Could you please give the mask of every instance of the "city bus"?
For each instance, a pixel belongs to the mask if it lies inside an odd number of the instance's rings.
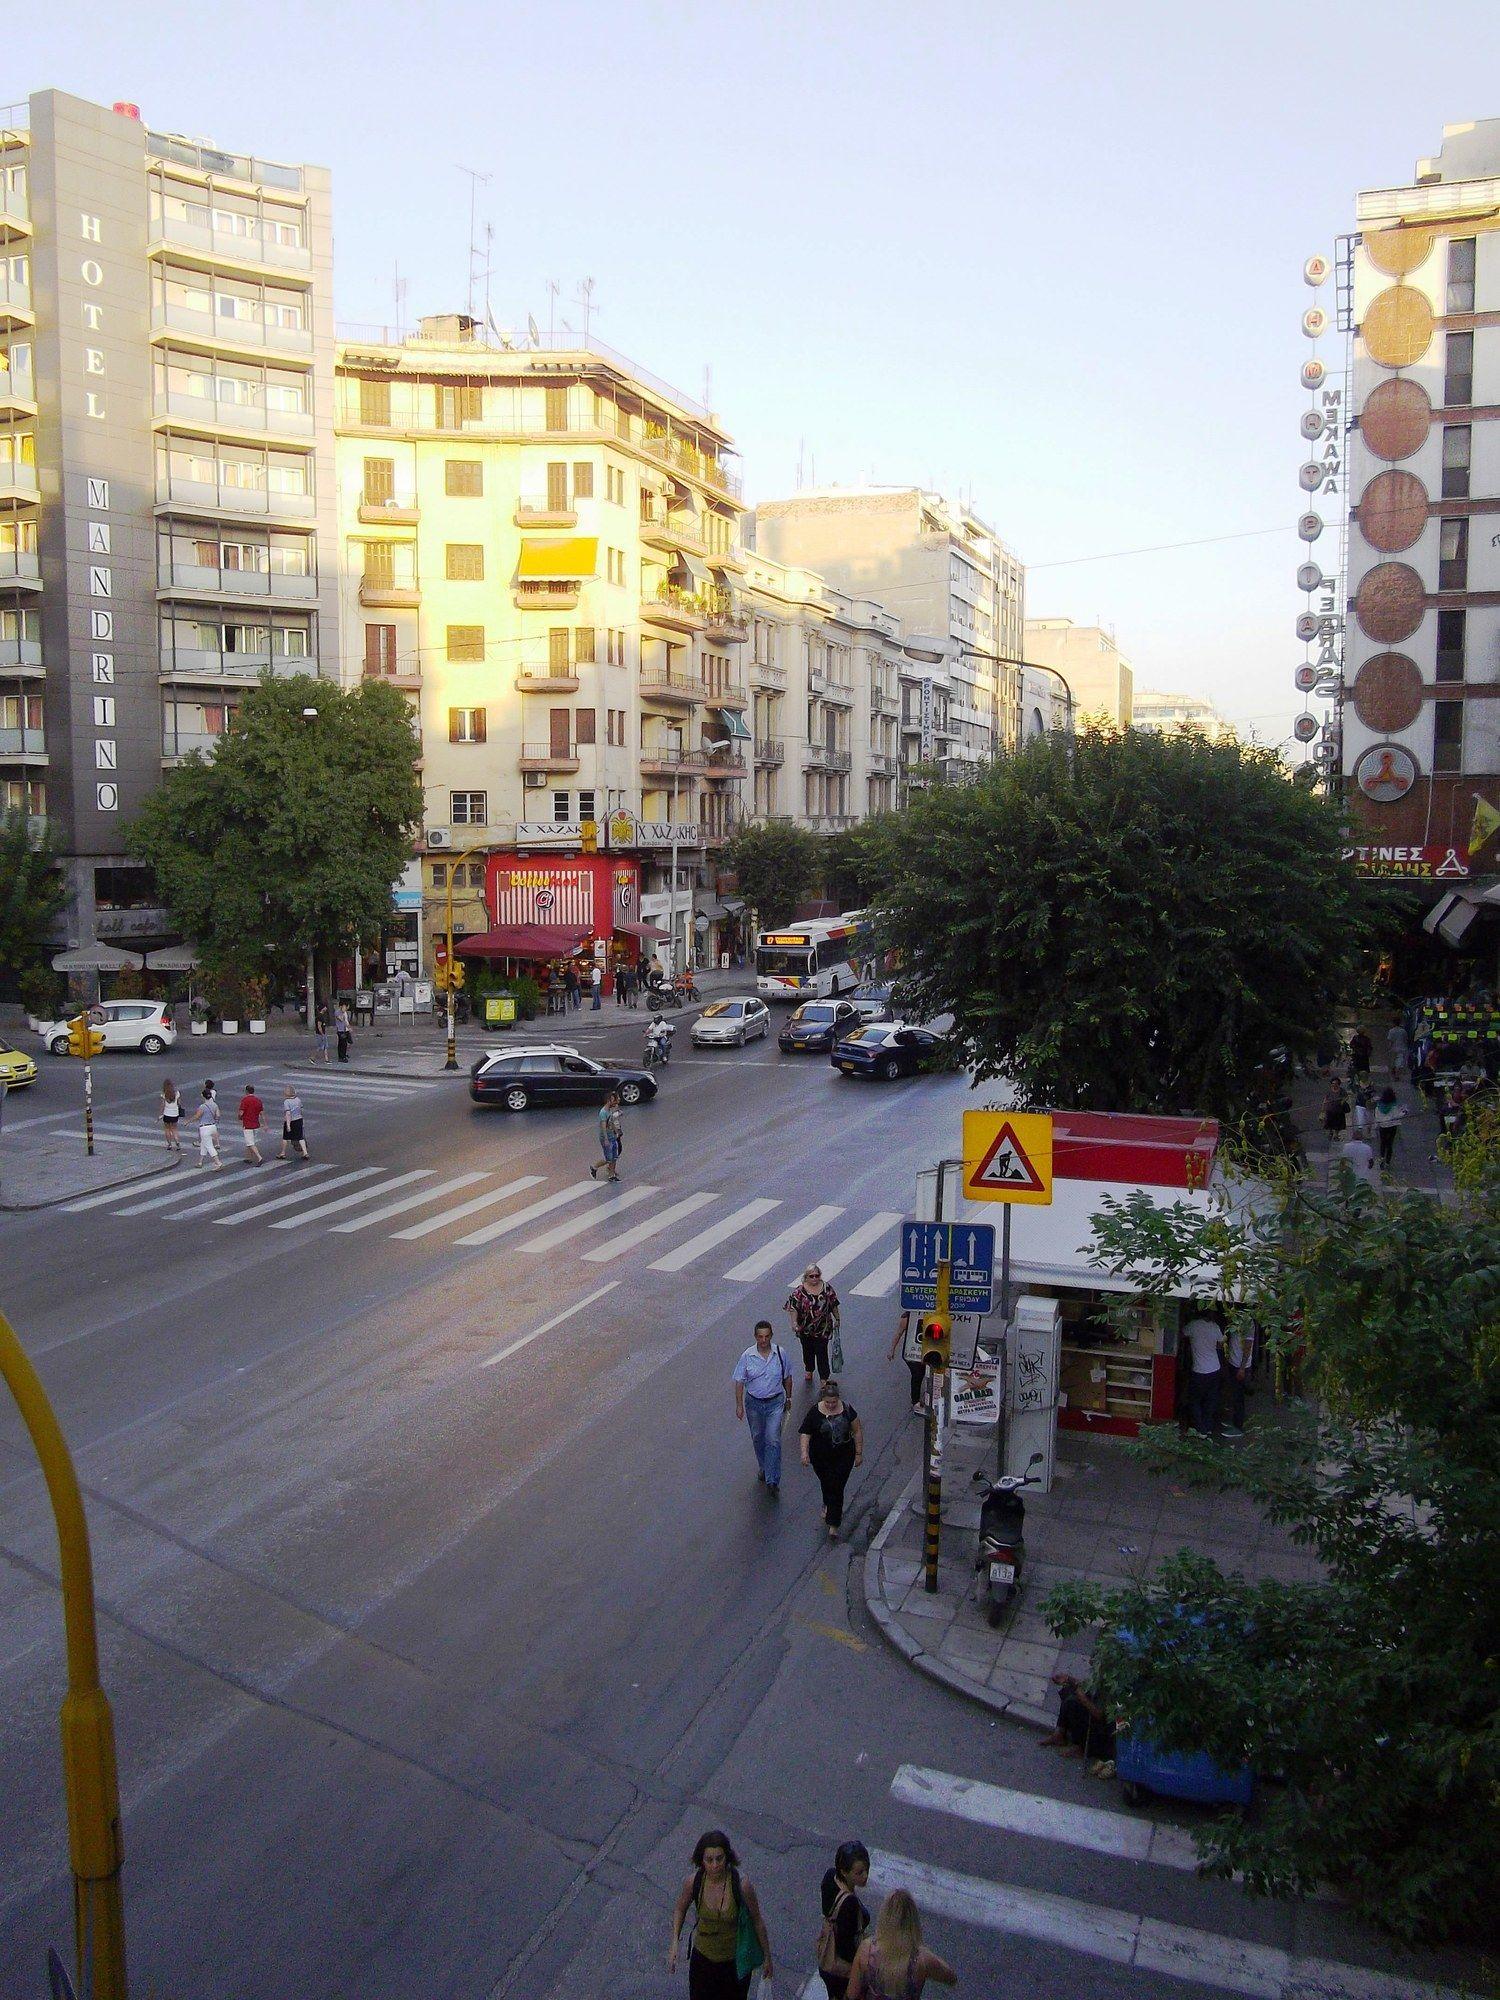
[[[810,920],[762,934],[756,948],[755,961],[758,995],[767,1000],[797,1000],[828,997],[850,991],[860,983],[862,966],[870,955],[872,930],[865,912],[856,910],[830,919]]]

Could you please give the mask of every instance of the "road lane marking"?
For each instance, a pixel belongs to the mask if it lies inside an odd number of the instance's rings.
[[[287,1193],[266,1202],[253,1202],[250,1206],[228,1215],[214,1218],[217,1226],[237,1226],[246,1221],[280,1209],[294,1206],[305,1198],[305,1187],[298,1187]],[[316,1198],[335,1188],[382,1173],[383,1169],[376,1167],[366,1167],[340,1173],[325,1181],[314,1192]],[[197,1210],[189,1209],[184,1214],[194,1214]]]
[[[685,1197],[646,1221],[586,1253],[585,1261],[604,1262],[634,1248],[721,1197],[714,1193],[700,1192]]]
[[[851,1296],[874,1298],[884,1297],[895,1285],[899,1276],[900,1252],[899,1247],[862,1281],[853,1288]]]
[[[330,1214],[341,1212],[372,1199],[378,1199],[398,1188],[419,1180],[431,1179],[433,1169],[416,1169],[392,1178],[380,1186],[363,1188],[352,1194],[318,1205],[295,1216],[284,1218],[269,1225],[275,1229],[291,1229],[303,1227]]]
[[[505,1360],[589,1305],[595,1302],[617,1287],[621,1281],[617,1279],[606,1283],[595,1291],[566,1308],[532,1332],[511,1343],[481,1363],[481,1368],[490,1368]]]
[[[194,1201],[202,1189],[203,1181],[188,1174],[186,1162],[190,1155],[184,1148],[184,1166],[178,1170],[189,1177],[168,1193],[133,1203],[116,1211],[121,1217],[130,1217],[182,1202],[193,1202],[198,1210],[245,1198],[247,1178],[259,1172],[252,1167],[231,1165],[224,1170],[232,1176],[233,1184],[205,1201]],[[304,1179],[314,1174],[325,1174],[332,1171],[332,1163],[322,1163],[304,1169]]]
[[[799,1622],[803,1623],[807,1628],[858,1652],[868,1651],[867,1642],[848,1630],[823,1621],[803,1618]]]
[[[707,1228],[673,1251],[651,1263],[649,1269],[674,1272],[684,1268],[728,1237],[740,1233],[752,1223],[782,1204],[776,1198],[757,1198]]]
[[[482,1245],[520,1228],[546,1214],[584,1197],[602,1195],[609,1184],[590,1179],[570,1186],[513,1214],[457,1239],[458,1244],[465,1246]]]
[[[519,1245],[519,1249],[525,1254],[544,1254],[588,1230],[608,1221],[613,1215],[647,1200],[661,1192],[658,1186],[647,1183],[632,1187],[612,1198],[609,1209],[572,1218]]]
[[[488,1177],[484,1171],[475,1171],[462,1174],[383,1206],[359,1217],[334,1225],[332,1233],[351,1233],[368,1228],[414,1208],[428,1204],[473,1183]]]
[[[871,1850],[871,1883],[885,1893],[899,1887],[913,1894],[921,1908],[956,1920],[1142,1970],[1207,1985],[1260,2000],[1387,2000],[1461,2000],[1452,1989],[1363,1966],[1296,1956],[1284,1950],[1038,1890],[1022,1888],[962,1874],[885,1850]]]
[[[416,1240],[468,1217],[544,1181],[545,1175],[523,1175],[414,1225],[392,1233],[392,1240]]]
[[[723,1274],[726,1281],[741,1283],[752,1282],[779,1264],[784,1255],[821,1231],[825,1225],[843,1214],[845,1209],[839,1205],[822,1204],[782,1231],[760,1250]]]
[[[1028,1794],[905,1763],[899,1767],[891,1784],[891,1795],[905,1803],[1030,1837],[1107,1855],[1195,1872],[1198,1854],[1190,1835],[1178,1827],[1047,1797]]]
[[[829,1252],[818,1254],[817,1263],[825,1279],[836,1275],[852,1263],[873,1243],[900,1225],[903,1218],[900,1213],[881,1211]],[[800,1280],[802,1273],[800,1268],[788,1279],[789,1287]]]

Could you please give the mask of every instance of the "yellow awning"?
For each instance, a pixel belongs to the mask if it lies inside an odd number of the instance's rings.
[[[553,541],[522,539],[517,575],[521,579],[540,580],[593,578],[597,572],[598,537],[573,537]]]

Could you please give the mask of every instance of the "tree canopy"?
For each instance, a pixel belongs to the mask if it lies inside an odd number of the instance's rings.
[[[153,866],[164,901],[184,933],[196,941],[209,965],[253,974],[310,949],[346,951],[376,936],[389,914],[392,885],[409,861],[422,810],[417,744],[405,699],[397,690],[368,681],[347,694],[325,679],[297,676],[264,680],[245,699],[211,758],[192,755],[168,773],[130,830],[130,850]]]
[[[1136,1448],[1180,1483],[1245,1493],[1315,1559],[1309,1581],[1251,1581],[1187,1550],[1125,1589],[1066,1587],[1047,1606],[1054,1628],[1068,1635],[1098,1624],[1094,1677],[1105,1703],[1167,1749],[1203,1749],[1229,1768],[1246,1762],[1267,1781],[1255,1816],[1206,1822],[1197,1838],[1209,1873],[1241,1872],[1252,1892],[1299,1896],[1331,1881],[1371,1920],[1406,1938],[1474,1935],[1492,1920],[1500,1788],[1500,1184],[1494,1159],[1458,1202],[1368,1190],[1347,1174],[1333,1192],[1311,1191],[1289,1176],[1279,1201],[1251,1219],[1125,1202],[1095,1220],[1099,1261],[1152,1295],[1186,1267],[1204,1268],[1230,1314],[1257,1322],[1281,1367],[1300,1371],[1307,1398],[1258,1414],[1246,1439],[1231,1449],[1161,1429]]]
[[[924,1016],[952,1013],[956,1039],[979,1076],[1007,1074],[1027,1101],[1113,1110],[1238,1114],[1271,1049],[1310,1050],[1356,964],[1367,924],[1364,889],[1342,857],[1340,823],[1333,807],[1289,783],[1272,751],[1195,736],[1094,730],[1075,740],[1035,739],[964,786],[935,786],[876,826],[883,863],[878,909],[884,942],[899,952],[904,1005]]]
[[[818,885],[823,857],[819,837],[787,821],[746,822],[737,829],[723,849],[722,867],[735,873],[748,906],[756,912],[763,928],[786,924],[795,914],[797,905]]]
[[[7,810],[0,814],[0,970],[7,978],[40,967],[48,954],[53,923],[67,903],[68,895],[53,841],[45,833],[38,839],[32,836],[26,814]]]

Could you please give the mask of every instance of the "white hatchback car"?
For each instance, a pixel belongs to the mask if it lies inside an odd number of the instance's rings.
[[[768,1006],[756,997],[738,997],[715,1001],[692,1025],[691,1039],[694,1046],[745,1045],[749,1039],[767,1035],[770,1016]]]
[[[105,1052],[135,1050],[150,1056],[157,1056],[177,1040],[177,1031],[166,1003],[152,1000],[114,1000],[102,1002],[88,1009],[90,1023],[102,1034]],[[68,1054],[68,1018],[39,1024],[38,1031],[45,1047],[55,1056]]]

